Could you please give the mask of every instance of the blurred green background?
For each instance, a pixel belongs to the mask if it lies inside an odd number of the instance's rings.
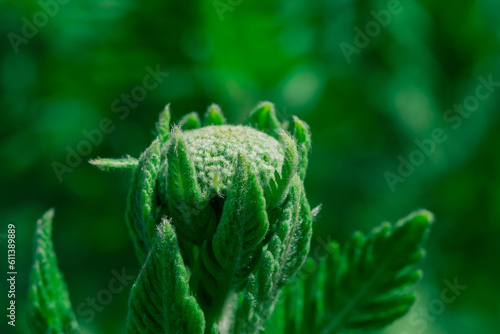
[[[500,3],[496,0],[314,1],[171,1],[103,0],[47,2],[0,0],[0,33],[2,40],[0,55],[0,205],[2,254],[6,254],[6,225],[13,222],[17,227],[17,333],[27,333],[24,315],[28,274],[32,258],[32,238],[36,220],[47,209],[55,206],[54,238],[59,264],[66,277],[73,305],[86,332],[123,334],[130,283],[103,304],[91,305],[92,299],[105,296],[114,270],[134,276],[140,271],[123,221],[129,174],[103,174],[85,162],[92,157],[119,157],[129,154],[136,157],[149,145],[158,113],[170,102],[174,120],[191,111],[204,112],[211,102],[219,103],[230,123],[240,123],[260,100],[274,101],[280,119],[297,115],[309,123],[314,137],[306,186],[311,205],[324,204],[315,228],[315,239],[344,241],[355,230],[367,231],[385,220],[393,222],[422,206],[436,213],[437,221],[429,238],[424,280],[417,286],[418,302],[408,315],[383,332],[391,334],[436,333],[496,333],[500,327],[500,259],[500,134],[499,119],[500,87],[492,85],[485,87],[480,78],[500,82]],[[69,171],[57,177],[53,162],[66,164],[68,150],[85,149],[82,143],[87,140],[84,131],[98,130],[102,119],[110,119],[113,128]],[[425,158],[412,174],[389,185],[386,172],[397,174],[401,157],[407,159]],[[427,141],[436,129],[442,129],[447,138],[423,156],[414,140]],[[452,303],[443,303],[442,296],[446,280],[468,286]],[[153,90],[140,89],[149,69],[170,73]],[[466,102],[473,112],[460,114],[449,108]],[[2,309],[7,308],[5,279],[2,279]],[[12,332],[3,314],[0,332]],[[121,99],[133,93],[134,97],[128,106]],[[479,88],[482,99],[473,98]],[[344,55],[348,43],[352,54]],[[8,271],[5,259],[2,271]]]

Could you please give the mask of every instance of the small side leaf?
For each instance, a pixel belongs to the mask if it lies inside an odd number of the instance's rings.
[[[269,185],[266,189],[266,199],[268,212],[281,205],[287,197],[293,177],[296,175],[299,164],[299,156],[297,150],[297,145],[293,138],[284,130],[280,130],[279,135],[284,153],[284,159],[281,172],[275,171],[274,179],[269,180]]]
[[[90,160],[89,163],[95,166],[101,170],[106,172],[125,171],[133,171],[137,167],[138,163],[138,159],[130,157],[120,158],[116,159],[108,158],[98,158]]]
[[[34,254],[34,262],[30,276],[29,299],[28,313],[27,320],[33,334],[58,333],[79,333],[78,325],[71,304],[67,287],[62,274],[58,268],[57,261],[52,242],[52,221],[54,214],[54,210],[50,209],[37,222],[35,235],[36,243]]]
[[[141,271],[137,280],[132,288],[129,300],[129,312],[127,320],[128,332],[132,334],[141,333],[184,333],[203,334],[205,329],[205,320],[204,315],[195,298],[190,292],[188,275],[173,227],[165,218],[158,227],[158,232],[155,242]]]
[[[159,139],[162,144],[166,143],[168,140],[170,133],[170,122],[171,118],[170,109],[170,104],[167,104],[162,112],[160,113],[159,118],[156,124],[156,132]]]
[[[301,158],[299,172],[301,179],[304,180],[306,174],[308,163],[308,154],[310,150],[311,144],[311,135],[309,127],[306,123],[298,118],[299,117],[294,116],[293,121],[293,127],[292,131],[293,135],[297,141]]]
[[[281,125],[279,121],[276,116],[275,105],[269,102],[261,102],[251,113],[245,123],[276,138],[280,136],[278,134],[281,129]]]
[[[215,125],[221,125],[226,124],[226,119],[225,119],[220,107],[215,104],[213,104],[208,107],[207,112],[206,112],[204,117],[205,123],[206,126]]]
[[[197,113],[195,112],[191,112],[182,117],[182,118],[179,122],[179,126],[183,129],[181,130],[186,130],[197,129],[201,127],[201,122],[199,117]]]

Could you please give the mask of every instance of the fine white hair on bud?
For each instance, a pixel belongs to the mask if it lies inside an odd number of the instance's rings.
[[[289,133],[277,117],[274,104],[262,101],[251,113],[243,125],[228,125],[220,107],[214,104],[210,105],[201,119],[196,112],[187,113],[176,125],[171,125],[170,104],[161,112],[156,127],[157,138],[142,154],[138,160],[120,161],[109,159],[93,162],[98,166],[114,170],[126,167],[134,171],[128,201],[126,216],[130,233],[142,268],[139,280],[132,290],[128,327],[131,331],[152,332],[186,329],[182,323],[171,323],[164,303],[177,312],[192,312],[198,331],[216,330],[221,323],[221,329],[235,327],[236,317],[242,315],[244,305],[236,302],[249,293],[259,308],[252,311],[256,319],[245,315],[247,332],[256,332],[271,313],[281,289],[302,267],[309,249],[312,227],[312,214],[306,198],[303,183],[310,144],[309,127],[302,121],[295,117]],[[160,274],[176,282],[167,285],[188,285],[193,294],[184,287],[179,290],[166,288],[159,278]],[[183,305],[183,301],[157,293],[154,289],[167,290],[174,294],[180,293],[190,305]],[[153,304],[149,307],[144,296],[148,296]],[[145,313],[149,322],[142,322]]]

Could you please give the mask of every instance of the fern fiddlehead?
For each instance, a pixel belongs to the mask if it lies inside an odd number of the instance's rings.
[[[183,261],[178,267],[189,273],[189,286],[203,312],[206,333],[218,327],[221,332],[235,333],[235,327],[242,327],[238,318],[252,276],[259,287],[259,301],[264,306],[253,312],[258,321],[245,324],[248,332],[257,332],[271,310],[284,284],[302,266],[308,251],[312,228],[312,219],[303,186],[310,140],[309,129],[305,123],[295,117],[291,134],[284,130],[271,103],[263,102],[251,113],[245,125],[228,125],[219,107],[213,104],[209,107],[202,122],[196,113],[187,114],[179,122],[178,126],[170,127],[169,105],[162,113],[156,127],[159,136],[140,157],[134,170],[127,211],[127,221],[138,258],[145,271],[156,262],[150,258],[158,242],[156,229],[167,217],[171,222]],[[124,160],[92,160],[101,169],[117,168],[121,164],[130,167]],[[134,287],[131,300],[155,287],[151,284],[142,284],[140,278]],[[139,316],[138,310],[131,307],[129,319]]]
[[[196,112],[188,114],[172,127],[169,104],[160,114],[156,127],[157,137],[138,159],[127,156],[121,159],[95,159],[90,162],[104,171],[127,170],[133,172],[127,203],[126,220],[137,257],[142,269],[131,291],[127,323],[128,333],[195,333],[250,334],[260,332],[266,328],[276,328],[276,318],[286,325],[275,333],[334,333],[361,328],[377,328],[385,325],[407,312],[413,301],[412,296],[403,290],[419,279],[419,272],[411,268],[421,257],[420,244],[427,230],[430,215],[422,211],[394,226],[384,225],[366,237],[357,233],[344,248],[335,243],[330,244],[333,256],[329,259],[321,259],[317,271],[309,277],[287,285],[300,271],[309,253],[313,221],[320,207],[311,210],[304,188],[311,138],[308,125],[296,117],[288,123],[279,123],[272,103],[263,102],[254,109],[244,125],[228,125],[220,108],[216,105],[209,106],[202,120]],[[78,331],[65,284],[57,267],[50,239],[51,212],[42,219],[37,231],[38,244],[33,268],[29,319],[34,333],[58,333],[64,330]],[[277,307],[281,318],[271,316],[282,293],[282,301]],[[396,255],[390,253],[391,247],[397,247],[399,251]],[[296,287],[297,293],[289,291],[291,286]]]

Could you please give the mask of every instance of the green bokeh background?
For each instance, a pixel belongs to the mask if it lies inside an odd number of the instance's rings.
[[[389,23],[347,60],[340,47],[343,42],[354,45],[355,26],[363,31],[374,18],[370,11],[387,10],[390,1],[355,1],[351,0],[311,1],[300,0],[282,1],[244,0],[240,3],[220,1],[231,8],[220,16],[212,1],[164,1],[112,0],[66,1],[16,52],[9,40],[9,32],[22,36],[23,17],[32,22],[43,8],[35,1],[0,1],[0,168],[1,272],[6,272],[6,224],[17,224],[17,325],[14,331],[6,325],[6,278],[1,279],[1,333],[27,333],[25,315],[27,278],[32,260],[32,238],[36,219],[49,207],[55,207],[54,238],[59,264],[66,277],[74,307],[88,311],[87,298],[96,298],[113,277],[112,269],[136,275],[139,269],[124,221],[125,202],[130,175],[101,173],[84,161],[58,180],[52,163],[65,163],[68,147],[75,149],[86,139],[82,131],[97,129],[102,118],[110,118],[115,129],[82,158],[136,156],[151,143],[153,125],[166,103],[171,103],[174,121],[192,110],[202,113],[211,102],[219,103],[230,123],[239,123],[260,100],[274,101],[280,119],[297,115],[309,123],[314,137],[306,186],[311,205],[324,204],[315,228],[315,238],[345,240],[355,230],[367,231],[385,220],[393,222],[422,206],[436,213],[437,221],[429,238],[424,280],[416,287],[419,298],[411,313],[383,332],[388,334],[439,333],[496,333],[500,327],[500,259],[500,166],[499,87],[454,129],[444,117],[447,110],[475,93],[480,76],[500,81],[500,3],[496,0],[400,0],[400,13],[392,15]],[[91,318],[89,313],[79,314],[79,322],[87,333],[124,333],[129,285]],[[384,175],[387,171],[397,174],[401,156],[407,159],[418,147],[414,140],[426,140],[439,127],[448,136],[405,181],[391,189]],[[141,85],[149,66],[170,73],[123,121],[113,110],[112,102]],[[439,304],[446,280],[456,280],[468,288],[451,304]]]

